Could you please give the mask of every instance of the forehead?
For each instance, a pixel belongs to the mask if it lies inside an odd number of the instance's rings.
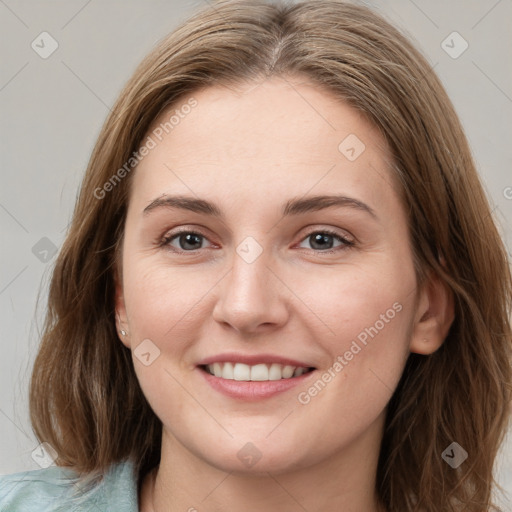
[[[261,192],[265,189],[270,194],[288,191],[290,195],[304,194],[310,189],[316,193],[324,193],[341,186],[348,190],[360,188],[365,184],[367,197],[382,193],[382,187],[396,188],[389,166],[391,158],[386,142],[380,133],[361,113],[347,105],[328,91],[307,81],[273,78],[268,80],[244,84],[236,87],[214,86],[204,88],[184,97],[154,120],[146,136],[152,139],[154,146],[138,165],[134,178],[134,194],[149,200],[157,193],[165,193],[177,187],[183,192],[192,192],[203,195],[214,190],[227,191]]]

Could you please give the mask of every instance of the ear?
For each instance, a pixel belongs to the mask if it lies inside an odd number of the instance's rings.
[[[432,273],[427,279],[419,295],[417,306],[415,322],[410,347],[411,352],[420,354],[429,355],[436,351],[441,346],[445,339],[454,320],[454,300],[452,291],[449,288],[438,276]]]
[[[117,272],[114,273],[115,293],[115,311],[116,329],[120,340],[127,348],[131,348],[130,337],[130,332],[128,326],[128,321],[126,311],[122,281]]]

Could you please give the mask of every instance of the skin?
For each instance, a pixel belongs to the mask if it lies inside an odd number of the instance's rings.
[[[383,137],[362,115],[317,86],[297,78],[274,78],[233,88],[217,86],[196,91],[197,106],[141,161],[133,177],[122,248],[122,277],[117,280],[116,306],[120,339],[133,350],[147,338],[161,351],[159,357],[146,367],[134,354],[134,364],[143,392],[164,426],[160,466],[145,478],[139,507],[143,512],[208,511],[323,511],[370,512],[380,510],[375,493],[376,469],[387,404],[399,380],[410,351],[429,355],[442,344],[453,318],[453,301],[447,290],[433,277],[421,289],[417,287],[406,217],[389,164],[391,157]],[[270,398],[250,402],[228,397],[211,388],[196,365],[202,358],[229,351],[247,354],[276,354],[308,362],[317,369],[299,386]],[[307,391],[366,328],[373,326],[395,303],[402,307],[307,405],[299,402],[298,393]],[[368,204],[376,216],[351,206],[335,207],[283,217],[281,210],[288,199],[337,193]],[[224,215],[222,219],[191,211],[159,207],[144,215],[143,210],[162,194],[182,194],[215,202]],[[356,134],[366,149],[352,162],[337,147],[349,134]],[[250,264],[235,249],[249,236],[257,240],[263,252]],[[250,441],[262,458],[250,467],[242,463],[236,453]],[[203,236],[192,240],[192,249],[176,236],[165,246],[158,245],[164,236],[176,235],[178,227]],[[355,243],[349,246],[328,234],[322,249],[310,235],[328,228]],[[168,118],[175,107],[153,122],[153,128]]]

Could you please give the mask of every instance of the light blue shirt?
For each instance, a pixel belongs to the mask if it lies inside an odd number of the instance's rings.
[[[99,483],[93,483],[79,490],[77,475],[72,469],[53,466],[48,468],[0,476],[0,512],[138,512],[137,479],[132,462],[124,461],[109,468]]]

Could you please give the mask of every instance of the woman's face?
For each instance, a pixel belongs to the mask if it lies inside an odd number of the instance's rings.
[[[164,438],[209,464],[226,471],[278,472],[307,467],[338,455],[377,450],[386,407],[402,373],[420,316],[416,299],[416,282],[406,218],[388,166],[391,158],[383,137],[356,111],[315,86],[276,78],[234,89],[207,87],[180,102],[155,121],[145,140],[149,149],[134,173],[122,252],[123,279],[118,287],[117,310],[127,334],[122,341],[133,350],[135,369],[144,393],[164,427]]]

